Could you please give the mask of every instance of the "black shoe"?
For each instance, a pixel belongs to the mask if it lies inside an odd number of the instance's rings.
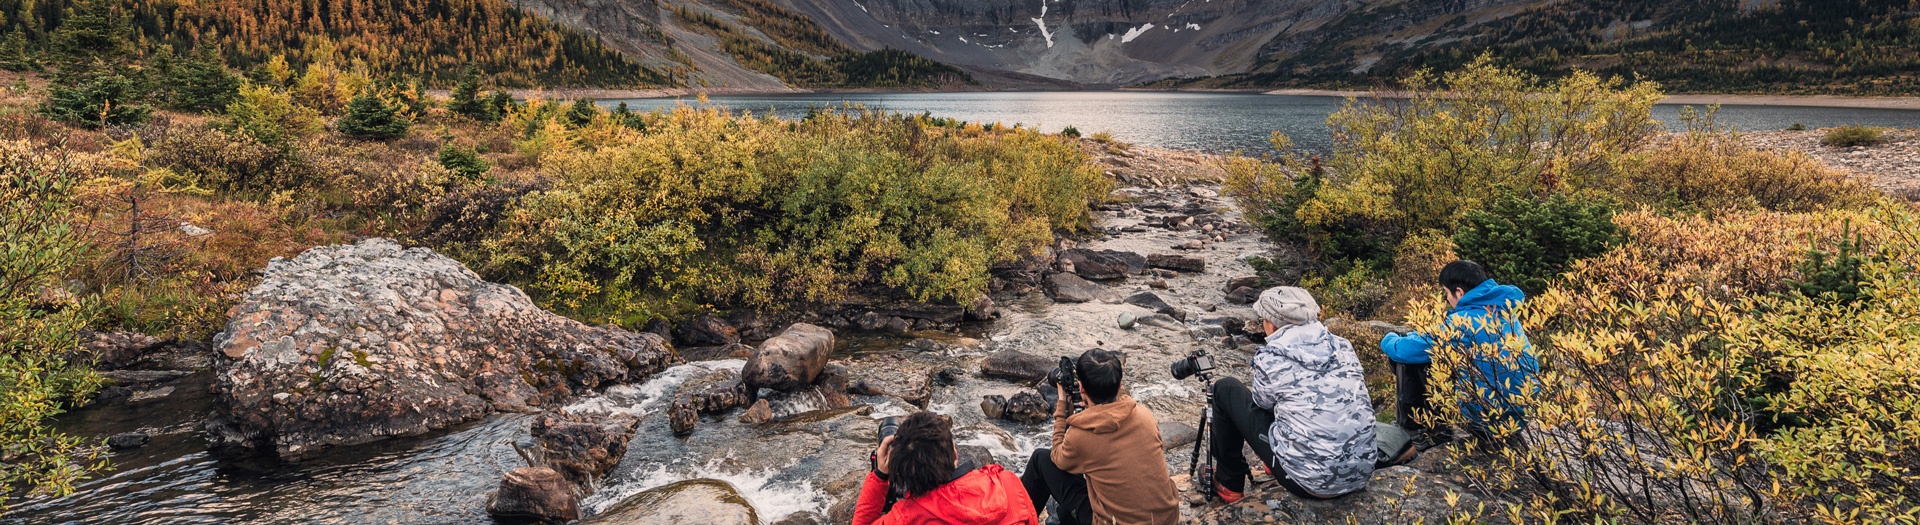
[[[1431,448],[1448,444],[1454,440],[1451,430],[1446,428],[1431,428],[1414,431],[1414,449],[1418,451],[1424,451]]]

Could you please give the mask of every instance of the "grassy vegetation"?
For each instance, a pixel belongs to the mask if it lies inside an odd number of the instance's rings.
[[[1822,144],[1831,147],[1875,146],[1883,142],[1883,129],[1875,127],[1853,125],[1851,126],[1843,126],[1831,129],[1822,138]]]
[[[1920,321],[1913,295],[1920,281],[1920,210],[1796,155],[1755,151],[1702,115],[1690,115],[1691,131],[1673,137],[1647,123],[1658,91],[1647,85],[1613,85],[1580,73],[1549,82],[1483,61],[1440,77],[1412,76],[1413,98],[1356,101],[1332,118],[1336,150],[1323,163],[1300,154],[1229,160],[1229,192],[1279,241],[1309,256],[1294,262],[1296,278],[1342,315],[1395,319],[1445,332],[1434,271],[1457,253],[1486,259],[1497,278],[1539,291],[1518,313],[1541,359],[1540,389],[1524,396],[1532,419],[1525,429],[1509,423],[1494,430],[1505,447],[1476,442],[1460,445],[1461,468],[1475,491],[1517,502],[1504,508],[1462,509],[1456,520],[1508,519],[1517,522],[1905,522],[1920,517],[1919,383],[1912,372],[1920,352]],[[1441,346],[1436,354],[1437,377],[1460,371],[1468,354],[1495,355],[1490,350]],[[1428,393],[1445,413],[1476,392],[1439,388]]]

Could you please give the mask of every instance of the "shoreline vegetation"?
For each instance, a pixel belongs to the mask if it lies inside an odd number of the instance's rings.
[[[792,88],[784,90],[712,88],[613,89],[608,88],[545,88],[541,89],[505,89],[519,99],[534,98],[565,100],[584,98],[603,100],[670,98],[700,96],[743,96],[847,93],[852,94],[875,93],[985,93],[1059,92],[1068,90],[1018,90],[930,88],[924,89],[865,88],[859,89],[818,89]],[[1774,106],[1906,110],[1920,111],[1920,97],[1893,97],[1805,95],[1707,94],[1667,94],[1659,101],[1660,105]],[[1230,93],[1344,98],[1351,97],[1365,98],[1392,91],[1313,89],[1157,89],[1116,88],[1081,90],[1088,92]],[[427,90],[428,94],[444,96],[445,90]]]

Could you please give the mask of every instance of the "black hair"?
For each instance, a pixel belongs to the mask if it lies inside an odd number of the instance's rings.
[[[1100,348],[1095,348],[1080,355],[1075,364],[1075,371],[1083,392],[1092,404],[1101,404],[1113,402],[1120,390],[1122,378],[1122,366],[1118,355]]]
[[[1456,260],[1443,267],[1439,273],[1438,278],[1439,284],[1446,290],[1458,289],[1463,290],[1472,290],[1491,277],[1479,263],[1468,260]]]
[[[950,419],[937,413],[924,411],[909,415],[899,426],[894,436],[889,461],[891,483],[910,495],[924,494],[952,480],[956,461],[956,448],[953,442]]]

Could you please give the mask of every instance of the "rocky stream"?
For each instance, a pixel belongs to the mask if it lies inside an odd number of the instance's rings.
[[[1168,365],[1201,348],[1216,355],[1224,374],[1244,378],[1252,347],[1243,331],[1254,281],[1246,259],[1271,247],[1209,183],[1146,175],[1122,178],[1121,202],[1100,209],[1094,236],[1062,243],[1028,266],[997,271],[992,304],[978,303],[965,312],[872,307],[782,320],[705,318],[643,332],[588,326],[539,310],[515,288],[484,282],[443,256],[377,239],[277,260],[212,347],[104,334],[95,344],[125,357],[99,401],[60,420],[62,430],[89,437],[113,437],[112,465],[67,497],[17,500],[0,523],[488,523],[492,515],[579,518],[582,523],[846,523],[866,469],[877,419],[924,409],[951,415],[964,453],[1020,470],[1031,451],[1046,445],[1048,424],[1033,384],[1061,358],[1098,346],[1126,354],[1126,388],[1157,417],[1173,473],[1185,474],[1204,397],[1198,379],[1173,380]],[[1239,506],[1187,506],[1182,513],[1192,522],[1340,521],[1388,522],[1440,512],[1449,482],[1397,466],[1375,474],[1375,489],[1334,502],[1301,502],[1264,483]],[[749,364],[757,349],[746,343],[781,362]]]

